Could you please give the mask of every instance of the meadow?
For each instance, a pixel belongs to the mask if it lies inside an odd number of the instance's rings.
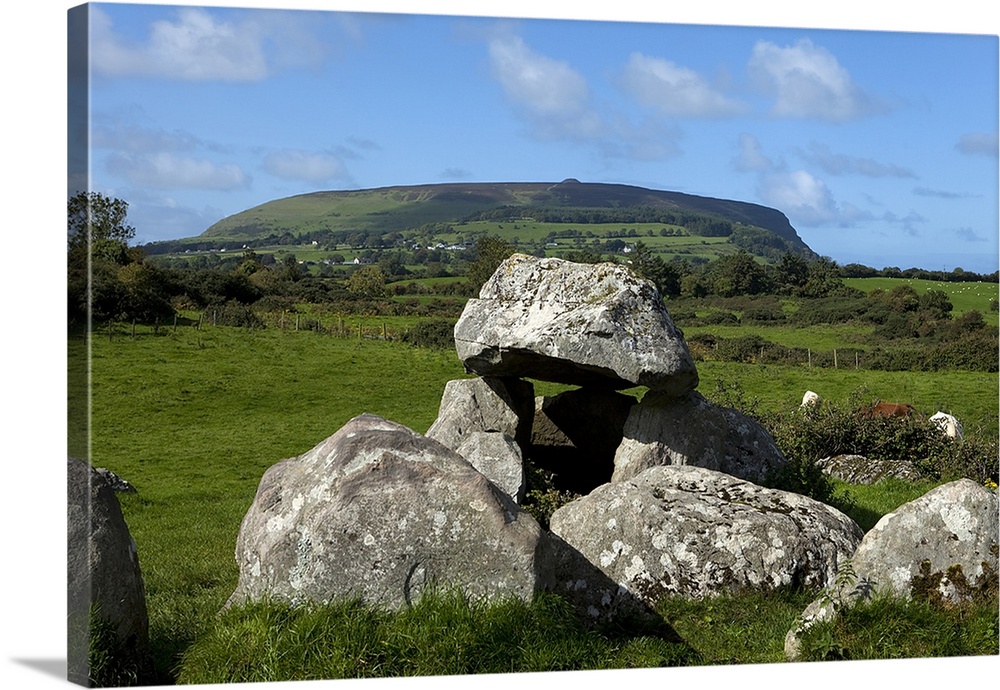
[[[349,336],[279,327],[249,329],[201,324],[191,317],[174,327],[119,326],[94,332],[91,343],[92,464],[116,472],[137,487],[136,494],[118,494],[137,547],[146,587],[159,683],[281,679],[294,672],[283,666],[273,677],[255,671],[219,678],[210,674],[238,653],[258,656],[235,631],[254,628],[257,642],[273,656],[294,643],[297,628],[274,624],[275,611],[247,611],[241,619],[219,622],[215,616],[236,585],[235,544],[239,526],[267,466],[309,450],[359,413],[371,412],[424,433],[434,420],[446,381],[467,376],[454,350],[421,348],[377,337],[383,323],[397,332],[417,322],[411,317],[365,319],[344,316]],[[542,670],[712,663],[781,662],[781,637],[812,595],[792,592],[731,602],[665,603],[663,611],[684,641],[644,636],[594,638],[587,633],[558,642],[573,652],[564,654],[549,649],[508,670]],[[735,390],[762,410],[794,410],[807,387],[840,404],[863,392],[874,397],[908,400],[924,410],[949,409],[964,419],[969,434],[996,434],[998,374],[965,372],[912,373],[700,362],[701,391],[709,398]],[[851,494],[861,515],[880,515],[932,488],[930,484]],[[504,670],[456,665],[399,666],[380,656],[380,664],[336,666],[343,675],[460,673]],[[555,604],[543,602],[533,612],[511,609],[510,617],[525,616],[542,641],[567,625]],[[324,620],[335,630],[351,629],[375,615],[327,611]],[[320,623],[285,612],[278,619],[315,630]],[[463,602],[444,601],[449,616],[472,616]],[[71,450],[86,451],[83,429],[71,430]],[[536,394],[554,394],[565,387],[536,382]],[[747,617],[752,610],[759,629],[749,641]],[[424,659],[453,653],[424,646]],[[312,676],[300,669],[295,677],[330,677],[325,665]],[[70,351],[82,354],[83,335],[70,341]],[[893,651],[900,656],[920,656],[901,643]],[[996,653],[971,645],[956,653]],[[469,646],[491,645],[470,633]],[[403,626],[400,640],[419,634]]]

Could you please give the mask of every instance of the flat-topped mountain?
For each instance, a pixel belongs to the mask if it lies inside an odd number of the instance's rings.
[[[296,237],[319,233],[370,232],[390,233],[412,231],[435,224],[459,224],[477,221],[532,221],[538,223],[659,223],[681,227],[694,236],[725,237],[741,234],[779,250],[815,256],[781,211],[756,204],[618,184],[587,183],[569,179],[556,183],[452,183],[389,187],[361,190],[315,192],[274,200],[222,219],[198,237],[202,240],[258,240],[269,236],[290,234]]]

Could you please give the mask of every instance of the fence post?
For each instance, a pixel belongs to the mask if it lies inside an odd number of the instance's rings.
[[[131,335],[132,339],[134,340],[136,336],[136,321],[134,318],[132,322]]]
[[[808,367],[811,368],[812,364],[811,349],[807,349],[808,357]]]
[[[358,340],[360,341],[362,338],[362,324],[363,323],[359,322],[358,329]]]
[[[298,315],[297,313],[296,317],[295,332],[299,331],[300,317],[299,313]]]
[[[384,321],[382,324],[382,338],[384,341],[388,339],[387,338],[386,324]]]
[[[835,369],[839,368],[838,365],[838,359],[837,350],[835,347],[833,351]]]
[[[859,354],[856,350],[855,355],[855,368],[859,370]]]

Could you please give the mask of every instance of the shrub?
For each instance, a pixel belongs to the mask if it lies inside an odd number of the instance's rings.
[[[206,323],[222,326],[228,326],[243,327],[249,329],[265,329],[265,323],[250,306],[234,301],[230,301],[220,306],[209,308],[203,312],[203,318]]]
[[[445,349],[454,348],[454,330],[455,322],[444,320],[433,320],[420,323],[404,332],[402,336],[403,341],[413,346],[418,347]]]
[[[761,420],[783,453],[793,463],[792,476],[779,478],[791,486],[798,482],[808,488],[816,481],[808,464],[825,457],[841,454],[859,454],[874,460],[891,461],[910,460],[924,476],[932,480],[948,481],[965,477],[983,484],[996,470],[997,444],[976,439],[954,440],[945,436],[936,424],[923,419],[883,418],[870,418],[859,412],[862,406],[849,404],[847,409],[828,404],[817,410],[772,413]]]

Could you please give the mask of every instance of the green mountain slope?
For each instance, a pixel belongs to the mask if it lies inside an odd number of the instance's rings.
[[[545,223],[659,223],[683,228],[692,235],[726,238],[756,254],[790,251],[815,257],[781,211],[751,203],[622,185],[579,182],[571,179],[558,183],[461,183],[390,187],[365,190],[318,192],[274,200],[220,220],[205,231],[197,240],[251,241],[291,234],[295,237],[343,236],[347,233],[403,233],[431,225],[454,224],[479,220],[528,220]]]

